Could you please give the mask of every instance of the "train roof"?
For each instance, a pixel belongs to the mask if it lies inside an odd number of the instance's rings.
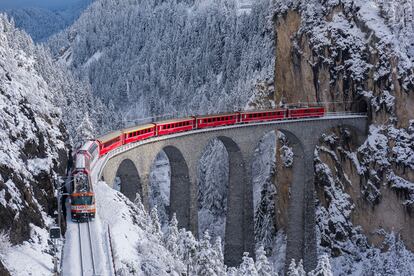
[[[103,143],[104,143],[113,139],[120,136],[122,133],[122,131],[114,131],[116,132],[112,132],[105,135],[101,137],[97,138],[97,140]]]
[[[127,128],[123,130],[124,133],[128,133],[141,130],[144,129],[150,128],[155,126],[155,124],[151,123],[149,124],[141,125],[128,128]]]
[[[158,125],[159,124],[165,124],[172,123],[181,122],[185,121],[194,120],[194,117],[185,117],[187,118],[172,119],[156,122],[154,123]]]
[[[277,108],[279,109],[274,109],[258,110],[252,110],[242,111],[239,113],[244,114],[258,113],[267,112],[271,112],[284,111],[287,109],[285,108]]]
[[[79,151],[88,151],[91,146],[96,142],[92,140],[87,141],[80,149],[79,147]]]
[[[240,112],[232,112],[230,113],[226,113],[214,114],[206,115],[196,116],[197,119],[210,118],[216,117],[229,116],[236,115]]]
[[[76,161],[75,166],[76,164],[76,169],[84,169],[86,166],[86,160],[84,154],[76,154]]]

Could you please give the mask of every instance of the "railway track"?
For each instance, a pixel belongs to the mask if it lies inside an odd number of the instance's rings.
[[[78,223],[79,246],[80,250],[80,268],[82,276],[92,276],[97,275],[96,272],[95,260],[93,244],[91,232],[90,222],[89,221],[86,223]]]

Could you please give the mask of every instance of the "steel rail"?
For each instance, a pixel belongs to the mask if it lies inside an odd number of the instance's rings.
[[[84,269],[83,256],[82,243],[81,239],[82,239],[80,223],[78,221],[78,231],[79,241],[80,255],[81,271],[82,276],[84,276]]]
[[[94,252],[95,252],[93,248],[92,237],[90,229],[90,221],[87,221],[87,225],[89,238],[89,243],[91,252],[90,256],[91,256],[93,272],[93,275],[97,274],[96,273],[95,265],[95,261]]]

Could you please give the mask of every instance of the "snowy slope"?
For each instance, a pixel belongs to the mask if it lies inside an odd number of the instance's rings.
[[[48,233],[46,228],[53,223],[52,216],[56,206],[51,178],[54,174],[64,172],[66,164],[66,146],[67,134],[62,122],[61,111],[52,105],[52,96],[48,85],[36,68],[36,59],[28,49],[33,44],[27,35],[17,30],[4,16],[0,14],[0,192],[0,231],[2,238],[0,242],[4,248],[0,253],[0,261],[12,275],[27,275],[33,271],[40,275],[49,275],[52,268],[51,247],[48,243]]]

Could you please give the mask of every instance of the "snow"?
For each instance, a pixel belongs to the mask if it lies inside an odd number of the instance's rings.
[[[118,192],[112,189],[105,182],[98,182],[95,187],[98,214],[103,232],[109,227],[111,233],[116,269],[122,275],[179,275],[183,268],[183,264],[173,258],[169,252],[163,246],[158,238],[149,232],[150,226],[145,215],[136,211],[136,208],[128,199]]]
[[[103,53],[100,51],[98,51],[92,55],[85,63],[83,66],[85,68],[89,67],[93,62],[97,62],[102,57]]]
[[[53,266],[52,257],[49,253],[52,250],[50,245],[48,245],[49,235],[47,230],[31,225],[31,235],[32,239],[23,243],[22,245],[14,246],[10,247],[6,254],[2,256],[0,255],[0,259],[3,259],[5,265],[9,270],[12,275],[26,275],[47,276],[51,275]]]

